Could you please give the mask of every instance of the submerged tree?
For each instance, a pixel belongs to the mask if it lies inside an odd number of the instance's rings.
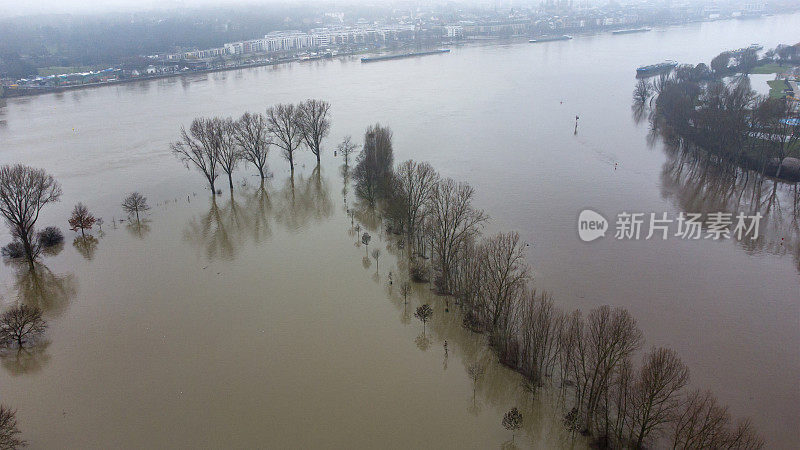
[[[172,151],[187,167],[194,166],[203,174],[209,184],[213,195],[215,191],[215,181],[218,175],[217,169],[219,164],[222,141],[222,130],[219,119],[201,118],[195,118],[192,123],[188,133],[185,128],[181,126],[181,140],[170,145]]]
[[[12,236],[20,241],[29,264],[30,269],[34,269],[34,261],[38,253],[38,246],[34,239],[36,222],[43,207],[59,200],[62,192],[59,183],[42,169],[37,169],[24,165],[5,165],[0,168],[0,213],[5,219],[11,231]]]
[[[641,106],[645,105],[653,94],[653,87],[650,81],[642,78],[637,83],[633,93],[634,103]]]
[[[150,208],[147,203],[146,198],[138,192],[133,192],[126,197],[123,202],[122,205],[123,210],[130,215],[135,215],[137,223],[140,221],[139,213],[148,211]]]
[[[367,200],[373,206],[379,197],[385,197],[389,192],[388,188],[392,179],[393,171],[392,167],[393,161],[392,133],[389,128],[377,124],[368,128],[365,134],[363,150],[359,155],[354,174],[356,185],[356,194],[363,199]]]
[[[267,109],[266,116],[269,131],[273,137],[273,141],[282,151],[282,155],[290,164],[291,173],[294,174],[294,153],[300,146],[303,139],[303,135],[300,123],[300,110],[293,104],[278,104]]]
[[[423,322],[423,333],[425,330],[425,326],[427,322],[433,313],[433,309],[427,304],[424,304],[416,309],[415,315],[419,320]]]
[[[352,142],[352,138],[348,134],[343,140],[337,147],[337,151],[343,155],[345,168],[349,168],[349,161],[350,155],[357,151],[358,145]]]
[[[441,274],[440,288],[444,294],[451,292],[452,284],[452,273],[459,250],[467,241],[473,238],[478,234],[483,223],[487,218],[483,211],[473,208],[471,201],[474,194],[473,188],[465,183],[457,183],[449,177],[433,185],[428,204],[428,230]]]
[[[270,140],[268,122],[262,114],[253,114],[246,112],[235,122],[234,135],[236,142],[240,148],[244,159],[254,165],[258,170],[262,183],[266,176],[266,169],[269,147],[272,143]]]
[[[37,235],[37,240],[40,246],[44,248],[54,247],[55,246],[62,243],[64,240],[63,234],[60,229],[54,226],[49,226],[40,231]]]
[[[98,220],[92,215],[84,204],[79,202],[74,208],[68,222],[72,231],[76,231],[80,230],[82,237],[85,237],[85,229],[91,229]]]
[[[412,160],[408,160],[399,165],[396,175],[397,186],[402,199],[404,222],[409,240],[423,229],[424,208],[434,187],[438,181],[438,175],[432,166],[426,162],[418,163]]]
[[[506,412],[502,420],[502,424],[507,430],[512,431],[512,443],[515,436],[515,432],[522,427],[523,421],[523,416],[516,407]]]
[[[330,128],[330,121],[327,117],[330,106],[328,102],[322,100],[310,99],[298,105],[299,114],[298,115],[301,133],[304,141],[316,158],[319,165],[320,159],[322,140],[329,134]]]
[[[5,449],[14,449],[26,446],[27,444],[20,436],[21,432],[18,427],[15,415],[15,411],[0,404],[0,448]]]
[[[477,362],[469,364],[466,370],[468,375],[472,381],[473,387],[473,401],[474,403],[477,385],[477,384],[485,372],[485,367]]]
[[[639,373],[638,380],[633,384],[630,395],[630,401],[631,431],[629,441],[636,448],[641,448],[650,441],[652,436],[660,434],[675,414],[679,406],[679,392],[688,384],[689,374],[687,367],[683,364],[675,351],[663,348],[657,348],[645,357],[645,362]]]
[[[379,248],[375,248],[371,253],[376,262],[376,274],[378,271],[379,258],[381,254],[381,252]]]
[[[219,133],[220,139],[219,164],[228,177],[230,190],[233,191],[233,187],[232,174],[239,162],[243,159],[240,147],[237,144],[235,136],[235,128],[234,123],[231,118],[225,119],[214,118],[216,126],[220,128]]]
[[[46,323],[42,316],[42,311],[37,307],[33,307],[24,304],[13,307],[0,315],[0,341],[7,343],[15,342],[20,349],[27,341],[44,332],[46,328]]]

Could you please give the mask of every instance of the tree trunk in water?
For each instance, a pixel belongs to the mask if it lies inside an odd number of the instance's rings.
[[[233,191],[234,187],[233,189],[232,177],[232,173],[228,173],[229,185],[231,191]]]
[[[34,258],[32,245],[29,241],[28,233],[20,233],[20,239],[22,240],[24,251],[29,264],[29,268],[33,271],[35,269],[34,262]]]

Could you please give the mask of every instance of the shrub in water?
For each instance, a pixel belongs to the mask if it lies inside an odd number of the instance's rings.
[[[43,230],[38,233],[38,241],[42,247],[51,247],[59,244],[63,242],[64,237],[60,229],[54,226],[49,226]]]
[[[1,248],[0,252],[3,257],[14,259],[22,257],[25,254],[23,244],[18,241],[14,241]]]

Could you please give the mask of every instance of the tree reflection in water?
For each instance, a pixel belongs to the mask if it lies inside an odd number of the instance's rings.
[[[73,242],[73,246],[84,258],[88,260],[92,260],[96,252],[99,241],[95,237],[91,235],[84,236],[77,236]]]
[[[144,239],[151,230],[149,223],[151,221],[144,219],[141,220],[129,221],[126,227],[127,231],[133,236],[139,239]]]
[[[297,177],[289,177],[286,181],[283,188],[276,196],[279,202],[274,219],[288,230],[294,232],[300,231],[313,221],[320,222],[330,218],[333,212],[333,205],[330,198],[329,189],[326,180],[322,177],[320,167],[316,166],[308,178],[304,178],[302,174]]]
[[[475,377],[464,406],[471,415],[491,414],[516,406],[523,410],[526,418],[523,427],[524,432],[542,447],[555,442],[563,443],[562,448],[586,448],[585,438],[570,432],[563,427],[563,401],[559,404],[558,389],[541,388],[532,393],[523,387],[524,377],[501,365],[488,343],[485,335],[474,333],[462,327],[463,314],[452,313],[448,314],[433,314],[427,322],[427,331],[422,330],[414,339],[414,345],[424,353],[434,345],[444,345],[445,339],[448,344],[448,354],[456,355],[468,376],[474,373]],[[397,275],[393,284],[400,286],[409,281],[410,293],[405,297],[400,290],[387,284],[385,291],[390,302],[398,310],[400,324],[410,325],[413,311],[423,304],[440,305],[443,312],[447,297],[438,296],[430,290],[427,283],[411,283],[407,275]],[[395,266],[391,274],[409,274],[409,246],[397,245],[404,237],[375,232],[375,245],[383,245]],[[356,220],[347,232],[361,228],[372,231],[380,229],[381,221],[375,210],[360,202],[354,202],[350,210]],[[447,370],[449,358],[444,356],[441,370]],[[504,448],[513,444],[509,441],[499,443]],[[359,252],[363,263],[371,261]],[[499,429],[502,414],[496,416]]]
[[[29,306],[34,306],[40,308],[46,316],[53,317],[60,315],[64,311],[71,300],[77,295],[77,285],[74,274],[56,275],[44,264],[36,263],[33,271],[26,266],[17,268],[15,287],[18,293],[20,302]]]
[[[7,348],[0,352],[0,364],[13,376],[38,373],[49,362],[50,356],[48,349],[50,342],[41,340],[31,347]]]
[[[243,247],[249,242],[260,243],[270,239],[273,233],[273,222],[280,224],[290,231],[299,231],[312,222],[319,222],[330,218],[333,212],[333,206],[329,195],[327,183],[317,167],[307,179],[301,175],[288,178],[279,191],[271,191],[269,184],[262,184],[251,190],[246,189],[228,198],[224,203],[216,198],[211,198],[211,204],[207,212],[190,220],[183,232],[183,239],[200,247],[208,259],[229,261],[236,258]]]
[[[722,212],[731,213],[734,218],[740,213],[750,216],[761,213],[758,239],[753,239],[748,235],[739,240],[732,233],[731,237],[749,254],[768,253],[778,255],[791,254],[800,272],[800,195],[797,184],[784,183],[762,176],[756,172],[726,165],[720,165],[684,150],[678,141],[665,145],[668,158],[662,169],[661,180],[662,195],[673,200],[680,210],[689,213],[699,213]]]

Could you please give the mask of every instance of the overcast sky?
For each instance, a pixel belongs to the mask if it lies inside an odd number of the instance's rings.
[[[197,6],[262,3],[298,3],[305,2],[309,0],[0,0],[0,13],[4,16],[15,16],[48,13],[83,13],[140,10],[145,10],[159,8],[176,8],[184,6]]]

